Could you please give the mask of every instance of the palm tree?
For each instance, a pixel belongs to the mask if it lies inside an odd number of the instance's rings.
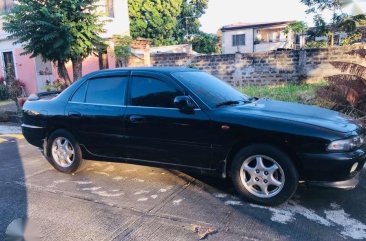
[[[354,63],[338,61],[330,62],[330,64],[334,67],[340,70],[342,74],[335,75],[327,77],[329,85],[323,87],[318,90],[318,96],[323,99],[331,103],[332,107],[337,110],[357,117],[361,117],[365,118],[366,114],[366,66]],[[357,49],[349,52],[347,54],[356,55],[362,58],[366,58],[366,49]]]

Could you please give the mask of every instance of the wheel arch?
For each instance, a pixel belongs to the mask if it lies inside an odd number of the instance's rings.
[[[249,146],[262,144],[274,146],[288,155],[295,166],[300,176],[301,179],[302,175],[302,166],[300,161],[295,161],[299,159],[298,158],[294,149],[289,146],[285,141],[280,142],[280,141],[274,143],[274,142],[259,139],[255,140],[242,140],[238,141],[232,146],[227,155],[226,160],[226,164],[224,170],[226,176],[230,176],[231,165],[236,154],[242,149]]]

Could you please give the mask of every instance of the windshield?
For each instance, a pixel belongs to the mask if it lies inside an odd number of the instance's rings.
[[[211,75],[204,72],[179,72],[171,74],[195,94],[204,102],[211,108],[214,108],[220,106],[225,102],[234,104],[241,101],[245,102],[249,100],[248,96],[245,95],[234,88],[225,82]]]

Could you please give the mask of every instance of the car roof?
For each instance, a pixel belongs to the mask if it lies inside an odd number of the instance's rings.
[[[144,71],[148,72],[165,73],[184,72],[195,72],[199,71],[198,69],[183,67],[130,67],[126,68],[119,68],[102,70],[94,72],[95,73],[107,72],[110,73],[121,71]]]

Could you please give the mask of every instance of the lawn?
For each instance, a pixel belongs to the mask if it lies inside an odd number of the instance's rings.
[[[241,88],[242,92],[248,95],[263,98],[268,98],[278,100],[293,102],[306,103],[311,104],[315,98],[317,88],[326,84],[327,83],[321,82],[323,83],[309,84],[288,84],[280,86],[249,86]]]
[[[13,103],[13,101],[11,100],[0,100],[0,106],[7,105]]]

